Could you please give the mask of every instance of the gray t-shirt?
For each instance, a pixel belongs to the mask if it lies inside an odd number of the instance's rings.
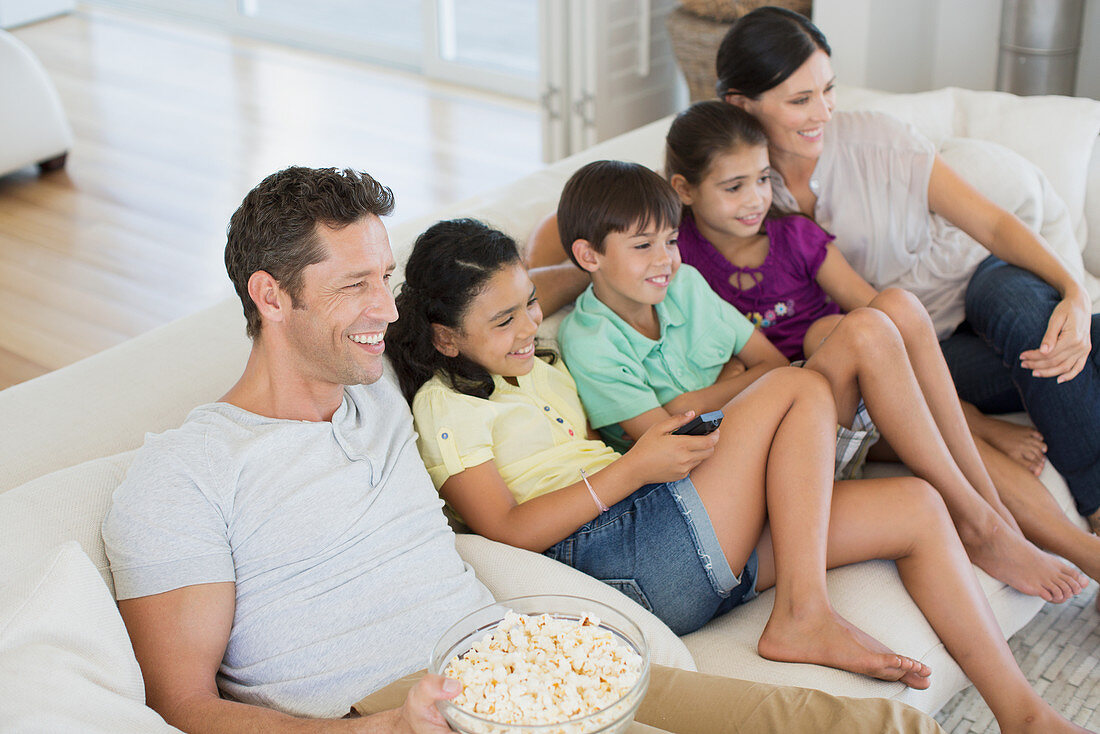
[[[195,584],[231,581],[236,583],[236,608],[230,638],[218,675],[219,689],[230,698],[303,716],[342,716],[352,703],[395,678],[426,666],[434,641],[460,617],[493,599],[458,555],[438,497],[419,456],[409,408],[392,383],[384,379],[372,385],[349,387],[331,422],[277,420],[254,414],[222,402],[195,408],[180,428],[148,437],[114,498],[102,530],[119,600],[147,596]]]

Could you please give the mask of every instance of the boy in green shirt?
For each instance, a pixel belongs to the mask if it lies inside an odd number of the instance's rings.
[[[698,414],[719,409],[768,370],[788,364],[785,358],[741,313],[711,290],[697,269],[681,264],[677,241],[681,204],[673,189],[655,173],[641,165],[601,160],[583,168],[565,185],[558,210],[558,225],[570,259],[592,276],[592,284],[584,291],[560,328],[559,339],[564,357],[576,384],[590,422],[610,445],[623,452],[651,425],[667,415],[693,410]],[[849,479],[859,471],[869,447],[878,437],[861,401],[849,427],[838,425],[836,477]]]

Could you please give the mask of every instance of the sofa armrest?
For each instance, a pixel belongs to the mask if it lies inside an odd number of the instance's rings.
[[[606,604],[627,615],[641,628],[649,644],[652,663],[696,671],[694,660],[683,642],[658,618],[615,589],[570,567],[536,553],[499,543],[474,534],[456,535],[456,547],[463,559],[473,567],[478,577],[498,600],[537,594],[560,594],[584,597]]]
[[[234,384],[247,360],[249,348],[239,301],[233,297],[205,310],[163,326],[110,349],[50,373],[0,391],[0,493],[57,470],[142,446],[146,432],[159,432],[178,426],[194,407],[217,400]]]

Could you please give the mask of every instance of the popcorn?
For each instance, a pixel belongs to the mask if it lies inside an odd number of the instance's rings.
[[[624,644],[593,615],[585,614],[579,619],[563,619],[546,614],[531,616],[509,611],[492,632],[476,643],[465,653],[450,660],[443,674],[461,682],[465,688],[452,702],[460,708],[496,722],[508,724],[555,724],[590,715],[614,705],[632,689],[642,673],[642,658],[631,648]],[[619,715],[608,711],[607,721],[589,723],[607,725]]]

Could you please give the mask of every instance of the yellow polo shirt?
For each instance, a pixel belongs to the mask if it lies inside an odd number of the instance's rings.
[[[518,385],[514,386],[494,375],[495,390],[487,400],[456,392],[443,377],[437,375],[420,388],[414,398],[412,408],[421,456],[437,489],[451,476],[492,459],[518,504],[580,480],[580,468],[591,474],[613,462],[620,455],[602,442],[586,438],[586,419],[572,378],[560,358],[552,366],[536,357],[531,373],[518,378]]]

